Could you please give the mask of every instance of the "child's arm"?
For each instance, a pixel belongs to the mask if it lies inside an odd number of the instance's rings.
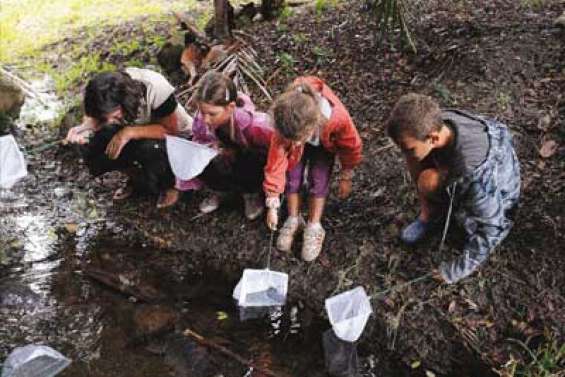
[[[361,162],[362,158],[362,141],[351,118],[349,116],[344,121],[342,126],[338,133],[336,141],[337,153],[341,163],[341,170],[339,174],[339,188],[338,197],[341,199],[345,199],[350,195],[352,188],[353,168]]]
[[[265,176],[263,186],[266,198],[273,197],[277,197],[284,192],[286,181],[286,173],[288,165],[287,151],[286,150],[283,138],[279,134],[275,132],[272,137],[268,153],[267,162],[264,170]]]
[[[286,173],[288,166],[288,157],[283,138],[275,132],[271,139],[266,165],[264,170],[265,174],[263,185],[266,199],[265,205],[268,209],[266,221],[269,228],[276,229],[278,222],[278,210],[280,206],[280,196],[284,191],[286,180]]]
[[[508,234],[512,226],[512,222],[505,216],[501,194],[499,189],[488,190],[475,181],[465,195],[462,203],[465,214],[464,227],[468,235],[464,247],[463,254],[449,263],[442,263],[440,270],[441,275],[447,283],[454,283],[472,274],[488,257],[490,253]]]
[[[362,141],[354,124],[350,117],[347,117],[342,123],[337,135],[336,141],[337,153],[341,163],[342,169],[346,171],[354,169],[362,160]]]
[[[117,159],[122,150],[130,140],[151,139],[164,139],[166,134],[174,134],[178,133],[178,119],[175,112],[174,112],[160,119],[157,123],[140,126],[131,126],[125,127],[110,140],[106,149],[106,153],[110,159]]]

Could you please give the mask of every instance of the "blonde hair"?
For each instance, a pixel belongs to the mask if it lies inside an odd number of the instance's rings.
[[[301,140],[318,127],[324,124],[327,120],[322,113],[319,106],[320,95],[309,85],[305,83],[299,83],[289,86],[287,90],[276,99],[272,107],[272,111],[274,119],[275,127],[282,136],[288,139],[295,141]]]

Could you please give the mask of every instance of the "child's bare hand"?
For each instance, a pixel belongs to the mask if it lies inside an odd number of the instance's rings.
[[[64,143],[77,144],[86,144],[92,132],[91,128],[84,125],[80,125],[71,128],[68,132],[66,138],[64,139]]]
[[[352,181],[349,179],[341,179],[339,182],[339,186],[338,197],[341,199],[346,199],[351,194],[352,190]]]
[[[266,221],[267,226],[273,231],[277,229],[278,221],[278,213],[277,209],[273,208],[269,208],[267,212]]]
[[[127,127],[126,127],[114,135],[107,146],[106,151],[106,155],[111,159],[117,159],[119,156],[122,150],[125,146],[130,140],[130,136]]]

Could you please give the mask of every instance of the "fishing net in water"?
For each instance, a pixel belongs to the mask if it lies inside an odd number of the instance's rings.
[[[329,320],[337,336],[341,339],[348,342],[356,342],[362,334],[368,319],[372,313],[372,309],[369,298],[366,293],[363,287],[358,287],[332,297],[325,300],[325,305]]]
[[[68,366],[72,361],[51,348],[46,346],[30,344],[22,347],[15,348],[5,361],[1,377],[51,377],[55,376]]]
[[[285,305],[288,287],[288,274],[265,269],[245,269],[241,279],[233,290],[233,297],[237,302],[239,307],[247,308],[278,307]]]
[[[3,136],[0,136],[0,190],[9,190],[21,179],[27,175],[27,170],[25,160],[23,154],[20,150],[17,143],[12,135],[7,135]]]
[[[167,153],[171,168],[175,176],[182,180],[189,180],[201,174],[210,161],[219,153],[213,149],[203,145],[178,137],[166,135],[166,141]]]

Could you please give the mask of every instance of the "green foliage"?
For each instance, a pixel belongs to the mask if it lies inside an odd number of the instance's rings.
[[[280,22],[285,22],[294,15],[294,12],[292,8],[287,5],[283,5],[285,6],[280,10],[279,18]]]
[[[172,10],[184,10],[189,9],[196,4],[196,0],[130,0],[126,1],[104,0],[20,0],[16,1],[0,1],[0,61],[7,62],[13,62],[24,56],[35,57],[42,47],[55,42],[75,31],[90,27],[99,27],[106,24],[115,24],[142,16],[148,16],[152,19],[160,17]]]
[[[319,16],[324,12],[336,7],[339,1],[337,0],[316,0],[315,3],[315,11],[318,16]]]
[[[506,364],[501,372],[502,375],[508,377],[561,377],[565,376],[565,344],[559,342],[554,339],[544,343],[535,351],[530,349],[527,345],[522,342],[517,340],[512,341],[517,344],[525,350],[531,360],[527,363],[519,361],[513,358]]]
[[[141,45],[138,39],[131,39],[127,41],[121,41],[113,45],[110,49],[110,53],[115,54],[119,54],[124,56],[128,56],[133,53],[141,49]]]
[[[306,43],[309,39],[308,36],[303,33],[298,32],[293,34],[292,33],[292,38],[295,44],[302,44]]]
[[[87,81],[93,74],[105,71],[111,71],[116,69],[115,65],[101,60],[99,54],[93,54],[82,57],[61,73],[45,63],[37,64],[36,69],[41,72],[47,73],[53,78],[58,95],[64,95],[67,90],[75,86],[81,82]]]
[[[327,48],[323,47],[316,46],[312,49],[312,53],[316,56],[316,63],[318,64],[322,64],[327,62],[333,55],[333,51]]]
[[[278,62],[281,69],[286,75],[290,74],[295,71],[294,67],[297,62],[298,62],[291,54],[284,52],[278,54],[277,58],[277,62]]]
[[[411,50],[416,54],[417,50],[411,33],[406,21],[407,11],[404,0],[375,0],[373,7],[373,11],[376,18],[377,29],[377,33],[380,39],[389,39],[390,34],[396,29],[400,29],[400,38],[401,44],[407,43]]]
[[[511,103],[512,99],[508,93],[502,92],[502,91],[497,93],[496,100],[499,107],[502,111],[503,111],[507,109],[509,104]]]

